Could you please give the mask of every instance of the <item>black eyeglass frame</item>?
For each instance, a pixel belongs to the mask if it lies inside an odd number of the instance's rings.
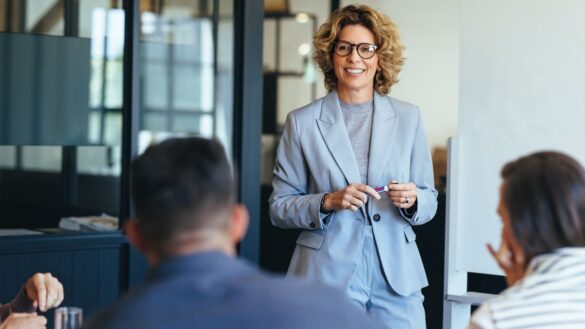
[[[338,41],[334,43],[332,48],[333,52],[342,57],[346,57],[353,53],[354,48],[356,49],[359,56],[363,59],[371,59],[376,53],[378,49],[378,45],[370,43],[363,43],[355,44],[345,41]],[[365,57],[361,54],[360,49],[361,45],[367,45],[370,47],[374,47],[374,51],[373,51],[371,56],[369,57]],[[337,50],[337,46],[341,43],[346,44],[350,46],[350,51],[346,54],[340,54]]]

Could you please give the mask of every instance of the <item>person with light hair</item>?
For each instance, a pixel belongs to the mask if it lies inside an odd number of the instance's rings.
[[[437,208],[437,192],[434,187],[432,162],[418,107],[386,95],[398,80],[398,75],[404,62],[403,48],[396,25],[385,15],[365,5],[350,5],[334,11],[314,36],[314,58],[323,73],[328,95],[288,114],[277,152],[272,184],[274,189],[269,201],[271,221],[276,227],[302,229],[288,271],[289,275],[315,280],[340,287],[352,301],[369,314],[393,328],[426,328],[421,288],[428,284],[412,227],[432,220]]]

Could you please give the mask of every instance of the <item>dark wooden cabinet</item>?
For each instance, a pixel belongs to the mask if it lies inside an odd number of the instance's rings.
[[[83,233],[67,235],[55,235],[8,237],[0,238],[0,301],[8,302],[17,294],[22,284],[33,274],[37,272],[50,272],[60,280],[63,284],[65,292],[64,306],[74,306],[82,308],[86,319],[100,309],[116,300],[132,284],[136,284],[142,281],[147,271],[147,267],[144,258],[129,246],[124,235],[120,231],[111,233]],[[49,319],[50,327],[52,327],[53,312],[49,311],[46,315]]]

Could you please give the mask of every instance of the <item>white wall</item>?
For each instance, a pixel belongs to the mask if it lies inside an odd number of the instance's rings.
[[[408,1],[388,0],[363,0],[358,3],[366,4],[380,11],[390,17],[398,26],[401,32],[402,40],[406,48],[406,61],[398,84],[392,88],[390,95],[415,104],[421,108],[428,140],[431,147],[440,146],[446,147],[447,139],[456,134],[457,124],[459,64],[459,0],[412,0]],[[355,2],[347,0],[341,2],[342,7]]]
[[[499,270],[484,246],[488,242],[498,245],[500,237],[500,221],[496,213],[501,168],[504,163],[537,150],[549,149],[565,151],[585,164],[585,128],[585,0],[552,0],[461,0],[461,37],[459,137],[460,143],[458,205],[459,239],[458,267],[466,271],[500,274]]]

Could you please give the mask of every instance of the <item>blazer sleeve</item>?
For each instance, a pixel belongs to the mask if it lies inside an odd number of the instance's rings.
[[[277,151],[272,183],[273,191],[269,199],[271,221],[273,225],[282,228],[322,229],[329,226],[334,213],[324,214],[320,213],[320,204],[324,193],[308,194],[308,185],[310,174],[299,136],[298,123],[293,113],[288,114],[284,129]]]
[[[414,141],[412,148],[410,164],[410,176],[409,181],[414,183],[417,187],[417,201],[415,205],[416,209],[413,215],[402,209],[400,209],[401,216],[405,219],[412,225],[421,225],[431,220],[435,215],[437,208],[437,197],[438,193],[434,186],[434,181],[432,160],[430,152],[424,132],[419,109],[416,108],[418,119]]]

